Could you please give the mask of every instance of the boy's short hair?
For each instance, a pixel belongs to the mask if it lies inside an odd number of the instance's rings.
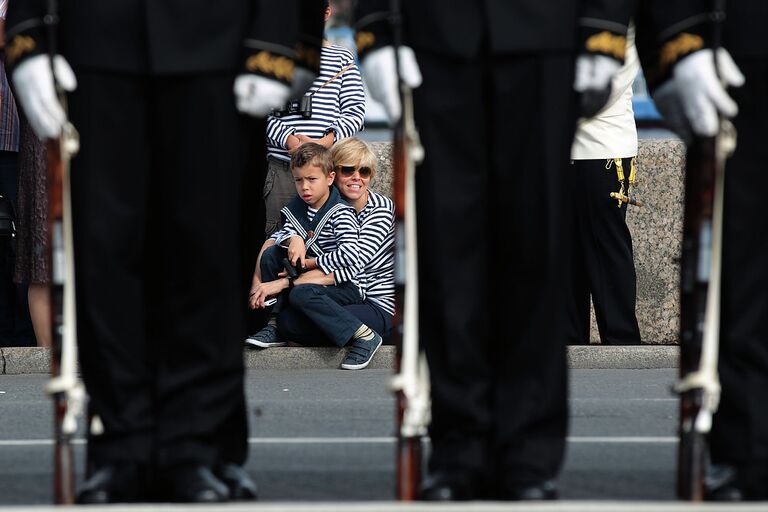
[[[329,149],[317,143],[304,143],[294,152],[291,158],[291,170],[309,165],[320,167],[324,175],[327,176],[333,171],[333,166]]]
[[[371,179],[375,176],[377,168],[377,158],[369,144],[359,138],[351,137],[342,140],[333,145],[330,151],[334,169],[341,166],[352,166],[369,167],[371,170]]]

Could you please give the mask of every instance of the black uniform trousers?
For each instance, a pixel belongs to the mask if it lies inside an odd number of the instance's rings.
[[[243,149],[232,90],[233,74],[221,73],[161,77],[77,70],[78,88],[69,98],[71,118],[81,135],[81,151],[72,164],[80,361],[92,412],[100,416],[106,429],[103,435],[90,437],[90,454],[97,464],[128,461],[161,465],[185,463],[212,464],[222,459],[241,463],[245,458],[247,443],[241,337],[243,312],[240,282],[239,223]]]
[[[715,416],[710,440],[713,462],[738,466],[751,491],[768,499],[768,237],[768,218],[760,196],[768,187],[766,164],[768,160],[768,125],[768,61],[764,58],[736,59],[737,64],[746,76],[745,86],[730,91],[739,106],[739,112],[734,121],[738,134],[738,146],[732,158],[726,162],[724,198],[723,279],[721,338],[719,368],[722,390],[721,404]]]
[[[484,56],[470,61],[416,51],[424,84],[414,91],[416,120],[427,157],[416,173],[420,296],[419,305],[420,335],[429,363],[432,389],[431,470],[469,472],[485,478],[496,477],[500,485],[524,485],[555,477],[563,460],[567,422],[566,340],[569,233],[565,190],[570,148],[575,124],[572,87],[573,57],[569,53]]]
[[[575,241],[577,248],[574,258],[573,282],[574,296],[572,321],[574,325],[572,344],[590,344],[590,295],[594,306],[596,319],[602,344],[617,345],[641,344],[640,335],[635,312],[636,300],[636,281],[631,234],[626,224],[627,204],[623,202],[619,208],[618,202],[610,197],[610,192],[619,192],[621,185],[618,180],[616,167],[612,159],[574,160],[571,167],[577,235]],[[623,158],[622,165],[625,175],[623,185],[626,194],[632,158]]]

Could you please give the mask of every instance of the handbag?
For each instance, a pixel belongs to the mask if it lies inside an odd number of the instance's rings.
[[[0,238],[11,238],[15,237],[16,233],[15,219],[13,205],[11,201],[0,194]]]

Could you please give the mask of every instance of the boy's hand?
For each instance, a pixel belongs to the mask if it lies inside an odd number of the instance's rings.
[[[288,258],[292,265],[296,266],[297,262],[300,262],[303,268],[305,264],[306,248],[303,238],[296,236],[290,237],[289,247],[288,245],[287,254]]]
[[[249,305],[250,309],[263,309],[265,306],[264,302],[269,298],[277,295],[288,287],[288,282],[284,277],[276,280],[259,284],[258,286],[252,287],[249,298]]]

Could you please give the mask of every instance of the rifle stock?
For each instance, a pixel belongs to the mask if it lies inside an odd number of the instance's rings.
[[[704,481],[707,469],[707,438],[720,398],[720,385],[717,369],[719,345],[723,205],[723,192],[725,161],[735,148],[736,138],[735,130],[730,122],[723,120],[717,137],[697,139],[689,148],[687,155],[681,277],[681,331],[680,380],[675,389],[680,393],[680,408],[677,491],[679,499],[701,502],[704,498]]]
[[[64,162],[62,155],[61,140],[47,140],[48,190],[48,256],[52,277],[50,290],[51,304],[51,325],[52,329],[51,348],[51,381],[62,378],[63,335],[64,313],[64,282],[60,270],[60,260],[64,257],[63,234],[64,202],[63,198]],[[59,389],[51,391],[54,405],[54,499],[56,504],[74,504],[73,456],[71,441],[71,435],[65,432],[63,427],[68,405],[66,390]]]

